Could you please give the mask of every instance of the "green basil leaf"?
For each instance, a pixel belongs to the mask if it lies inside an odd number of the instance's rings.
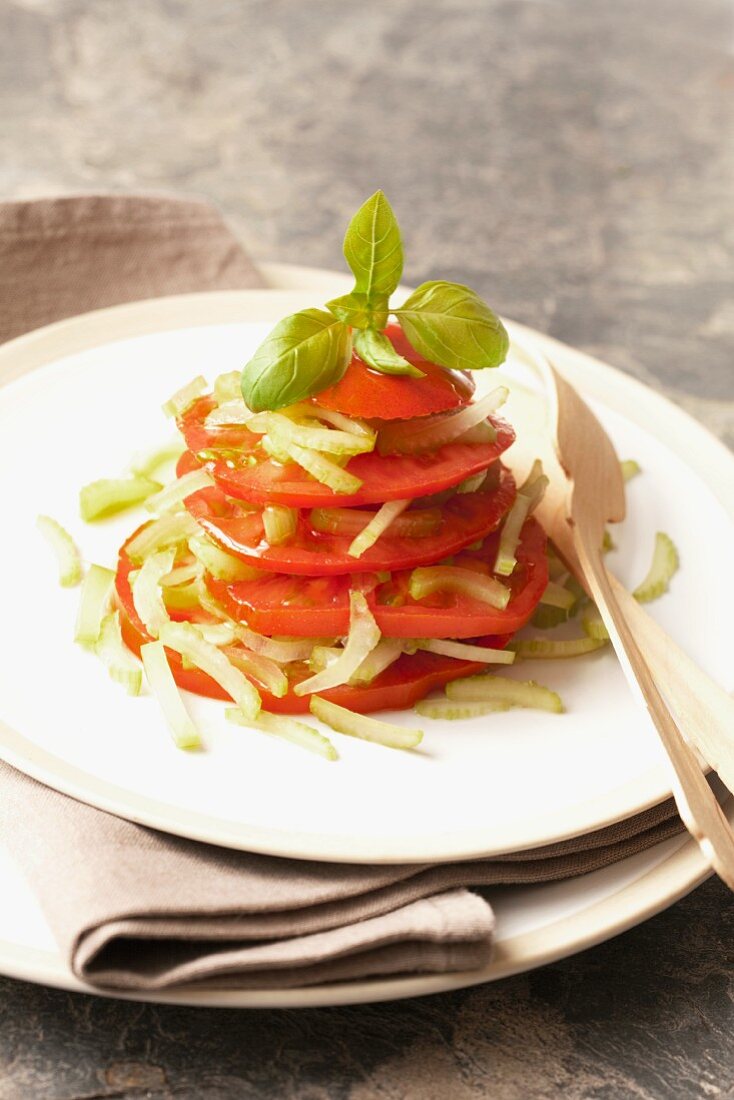
[[[386,326],[389,314],[387,299],[375,305],[373,309],[368,308],[366,294],[353,291],[347,294],[334,299],[326,303],[326,307],[340,320],[354,328],[361,329],[366,329],[373,326],[381,329]]]
[[[411,295],[401,308],[391,311],[397,316],[412,347],[428,360],[447,368],[460,369],[480,369],[497,366],[505,360],[509,347],[509,337],[501,321],[490,308],[474,291],[463,285],[442,281],[431,281],[423,284]]]
[[[348,327],[329,313],[316,309],[306,309],[285,318],[277,324],[243,369],[241,379],[241,391],[246,404],[254,411],[275,410],[295,403],[315,394],[339,381],[351,360],[351,336]]]
[[[399,284],[403,268],[403,247],[398,223],[384,193],[380,190],[370,197],[355,214],[347,229],[343,248],[345,257],[355,277],[355,292],[364,296],[367,310],[377,312],[384,311],[390,296]]]
[[[369,366],[383,373],[395,375],[406,375],[417,378],[424,377],[424,373],[398,354],[388,337],[382,333],[372,329],[368,329],[356,332],[354,339],[355,350],[361,359]]]

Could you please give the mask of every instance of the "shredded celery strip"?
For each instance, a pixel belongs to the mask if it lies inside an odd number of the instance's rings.
[[[442,565],[414,569],[409,580],[409,593],[413,599],[420,600],[438,591],[450,591],[469,596],[501,610],[506,607],[510,598],[510,589],[494,578],[483,575],[471,570],[453,566]]]
[[[620,464],[622,475],[626,484],[628,482],[633,478],[642,472],[639,463],[635,460],[623,460]]]
[[[127,555],[134,561],[139,562],[152,553],[171,546],[178,545],[201,533],[201,529],[195,519],[187,512],[170,513],[148,523],[126,546]]]
[[[486,476],[486,470],[481,472],[466,479],[458,485],[456,491],[460,494],[466,494],[478,491],[484,483]]]
[[[316,451],[305,448],[295,443],[283,443],[279,436],[276,440],[275,457],[280,459],[281,455],[287,460],[295,462],[308,472],[311,476],[337,493],[348,494],[357,492],[363,484],[361,480],[321,453]]]
[[[161,709],[175,744],[178,748],[188,750],[201,748],[201,738],[186,708],[171,671],[163,645],[157,641],[142,645],[141,656],[148,684]]]
[[[100,479],[85,486],[80,490],[79,497],[80,514],[83,520],[90,522],[115,514],[141,503],[162,489],[161,484],[146,477],[134,476],[125,478],[111,479]]]
[[[94,646],[99,639],[103,618],[109,613],[109,605],[115,579],[114,571],[93,563],[85,576],[81,591],[79,608],[76,623],[74,641],[85,646]]]
[[[518,657],[525,659],[562,659],[582,656],[604,647],[607,643],[603,640],[585,637],[568,639],[541,639],[537,638],[516,640],[510,643],[510,647],[515,651]]]
[[[241,372],[235,370],[223,373],[217,376],[214,382],[213,391],[215,399],[219,405],[238,399],[242,401],[241,392]]]
[[[201,573],[201,567],[198,562],[193,564],[182,565],[172,569],[171,572],[162,579],[161,583],[164,588],[172,588],[181,586],[198,579]]]
[[[564,709],[560,696],[555,692],[532,681],[519,681],[490,674],[481,674],[464,679],[456,680],[446,685],[446,697],[453,701],[465,702],[498,703],[513,707],[522,707],[545,710],[554,713],[562,713]]]
[[[132,582],[131,588],[134,607],[148,634],[153,638],[157,638],[163,625],[169,622],[169,616],[162,598],[161,581],[172,569],[176,551],[171,549],[155,553],[146,559]]]
[[[370,652],[379,644],[381,634],[363,593],[352,591],[350,595],[350,624],[349,633],[341,656],[319,673],[295,686],[294,690],[297,695],[303,695],[325,690],[348,682]]]
[[[246,648],[279,664],[285,664],[308,659],[316,642],[314,639],[276,639],[257,634],[243,623],[236,623],[236,635]]]
[[[173,394],[170,399],[163,404],[162,409],[166,416],[173,417],[182,415],[207,389],[207,382],[202,376],[198,376]]]
[[[38,515],[36,522],[37,528],[51,547],[55,555],[58,568],[58,577],[60,585],[64,587],[74,587],[81,582],[83,574],[82,560],[78,550],[70,534],[54,519],[46,515]]]
[[[115,611],[102,620],[99,637],[94,645],[94,652],[104,663],[111,679],[125,687],[128,694],[135,696],[139,695],[142,683],[142,669],[134,660],[127,649],[122,638],[120,623],[119,612]]]
[[[382,672],[391,665],[403,654],[406,642],[402,639],[392,638],[382,638],[378,644],[359,666],[351,677],[349,683],[353,685],[365,685],[371,683]]]
[[[220,622],[214,623],[196,622],[192,624],[195,628],[208,643],[219,648],[232,645],[235,640],[235,631],[233,623]]]
[[[585,633],[588,637],[596,640],[609,641],[609,634],[599,612],[596,607],[589,607],[585,611],[581,619],[582,627]]]
[[[633,592],[634,597],[641,603],[646,603],[657,599],[667,591],[671,580],[679,568],[679,556],[675,545],[670,537],[663,532],[657,532],[656,537],[652,562],[647,575],[638,587]]]
[[[175,651],[213,679],[235,702],[246,718],[251,719],[256,716],[260,708],[260,696],[255,688],[239,669],[235,667],[219,649],[205,641],[201,635],[192,624],[180,622],[167,622],[160,630],[160,639],[166,647]]]
[[[241,397],[229,400],[215,407],[208,415],[205,420],[205,427],[210,428],[233,426],[245,426],[253,416]]]
[[[358,558],[374,545],[378,540],[390,527],[397,518],[407,509],[411,502],[410,500],[395,500],[383,504],[364,528],[353,540],[347,551],[349,556]]]
[[[309,668],[313,672],[321,672],[341,657],[344,651],[343,647],[319,645],[314,645],[308,661]]]
[[[540,603],[547,606],[568,611],[573,607],[576,601],[576,596],[564,586],[550,580],[540,599]]]
[[[271,694],[277,698],[285,696],[288,690],[288,679],[276,662],[265,656],[248,651],[241,646],[231,646],[225,650],[226,655],[231,662],[248,676],[253,677]]]
[[[277,446],[287,446],[294,444],[321,453],[352,456],[373,451],[375,443],[375,434],[354,433],[332,428],[313,427],[303,423],[298,423],[279,413],[267,413],[264,419],[266,433],[272,436]],[[260,421],[256,421],[253,430],[258,430]]]
[[[199,534],[189,539],[189,548],[196,558],[208,573],[217,580],[233,583],[239,581],[258,579],[262,574],[234,556],[223,550],[211,541],[207,536]]]
[[[542,473],[542,465],[536,460],[526,480],[520,488],[513,504],[503,523],[494,571],[499,576],[511,576],[517,564],[516,554],[522,528],[528,516],[541,500],[549,481]]]
[[[194,611],[200,608],[201,602],[202,583],[200,578],[196,577],[187,584],[172,586],[166,585],[164,580],[161,589],[165,605],[167,610],[184,611]]]
[[[504,712],[510,710],[510,704],[501,702],[461,702],[445,699],[427,699],[419,701],[415,706],[415,710],[420,716],[434,719],[453,720],[482,717],[491,713]]]
[[[149,512],[160,515],[174,511],[182,504],[186,498],[196,492],[214,486],[214,481],[206,469],[197,469],[189,472],[178,478],[145,501],[145,507]]]
[[[140,452],[134,455],[130,463],[129,469],[133,475],[156,480],[154,476],[163,467],[178,460],[185,448],[181,440],[177,438],[161,446],[145,452]]]
[[[298,523],[298,513],[296,509],[281,505],[266,505],[262,514],[265,536],[268,542],[272,546],[284,545],[291,541],[296,534]]]
[[[467,661],[480,662],[490,664],[500,664],[509,665],[514,663],[515,653],[510,650],[479,646],[449,640],[437,639],[417,640],[417,647],[426,651]]]
[[[489,415],[500,407],[506,401],[509,390],[501,385],[479,400],[457,412],[428,417],[417,418],[412,421],[386,425],[378,434],[377,445],[380,453],[418,453],[436,450],[454,441],[479,442],[492,441],[497,435],[491,424],[482,425]],[[481,437],[465,438],[472,429],[476,429],[481,424]]]
[[[315,508],[310,511],[310,522],[314,529],[320,532],[355,537],[361,534],[365,528],[379,513],[359,508]],[[391,534],[403,538],[422,538],[436,533],[442,524],[442,514],[439,507],[406,510],[391,523]]]
[[[416,729],[409,729],[380,721],[358,714],[318,696],[313,696],[309,703],[310,709],[314,716],[337,732],[392,748],[403,749],[412,749],[419,745],[423,737],[423,731]]]
[[[336,411],[316,405],[298,405],[285,410],[281,410],[284,414],[300,416],[313,417],[334,427],[353,435],[361,435],[371,440],[374,446],[376,439],[376,431],[361,419],[349,417]]]
[[[332,761],[338,759],[338,753],[329,739],[312,727],[288,717],[261,711],[257,718],[249,720],[244,717],[241,712],[233,708],[226,708],[225,717],[233,723],[262,731],[286,740],[296,745]]]

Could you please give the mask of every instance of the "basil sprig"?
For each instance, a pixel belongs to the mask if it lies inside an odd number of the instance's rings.
[[[307,309],[286,317],[278,323],[243,369],[241,380],[241,390],[246,404],[254,411],[274,410],[299,402],[338,382],[344,374],[351,358],[351,335],[349,327],[329,313],[316,309]]]
[[[308,309],[292,315],[279,322],[242,371],[241,387],[244,400],[255,411],[278,409],[314,395],[339,381],[350,362],[354,329],[354,348],[367,365],[383,373],[421,378],[424,374],[397,352],[384,332],[391,311],[397,318],[412,347],[427,360],[449,369],[480,369],[498,366],[506,357],[510,342],[503,324],[486,303],[469,287],[444,281],[433,281],[422,284],[399,309],[390,309],[390,298],[399,285],[404,261],[402,242],[398,222],[383,192],[379,190],[362,205],[349,223],[344,242],[344,255],[356,279],[352,291],[326,303],[326,310]]]

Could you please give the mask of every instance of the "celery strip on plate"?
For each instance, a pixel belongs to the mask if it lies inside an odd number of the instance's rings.
[[[385,533],[398,518],[410,505],[411,500],[395,500],[383,504],[363,529],[354,539],[348,548],[348,556],[358,558],[377,542],[381,535]]]
[[[449,591],[469,596],[498,609],[504,609],[510,600],[510,589],[494,578],[483,575],[469,569],[442,565],[444,566],[421,567],[413,570],[409,583],[409,593],[413,599],[420,600],[439,591]]]
[[[209,429],[234,425],[245,426],[253,415],[241,398],[236,397],[217,405],[207,416],[205,420],[205,427]]]
[[[216,377],[213,386],[213,394],[218,405],[222,405],[226,403],[237,399],[242,400],[241,393],[241,372],[236,370],[223,373]]]
[[[626,483],[636,476],[641,473],[641,468],[639,464],[636,460],[623,460],[620,464],[622,475],[625,482]]]
[[[586,609],[581,619],[582,627],[586,635],[590,638],[603,641],[609,641],[609,634],[605,625],[597,608],[594,606]]]
[[[102,620],[99,637],[94,645],[94,652],[104,663],[111,679],[125,687],[128,694],[139,695],[142,683],[142,669],[127,649],[122,638],[120,623],[119,612],[115,611]]]
[[[364,740],[380,744],[387,747],[401,749],[412,749],[419,745],[423,737],[423,731],[416,729],[409,729],[380,721],[351,711],[318,696],[313,696],[309,702],[310,709],[314,716],[338,732]]]
[[[171,549],[155,553],[146,559],[132,582],[131,589],[134,607],[148,634],[153,638],[157,638],[163,625],[169,622],[169,616],[163,601],[161,586],[161,579],[171,571],[175,557],[175,551]]]
[[[277,446],[288,446],[293,444],[322,453],[353,456],[359,454],[371,452],[375,446],[375,434],[355,433],[333,428],[313,427],[306,423],[298,423],[279,413],[266,413],[264,417],[265,434],[271,435]]]
[[[153,553],[171,546],[176,546],[201,533],[201,529],[195,519],[187,512],[167,514],[150,522],[133,537],[126,545],[126,552],[133,561],[139,562]]]
[[[51,547],[55,555],[58,568],[58,577],[60,585],[64,587],[74,587],[81,582],[83,574],[82,561],[78,550],[70,534],[54,519],[46,515],[39,515],[36,522],[37,528]]]
[[[249,677],[253,677],[271,694],[277,698],[283,698],[287,693],[289,684],[287,677],[278,664],[269,658],[262,655],[247,651],[244,647],[232,645],[225,649],[225,654],[232,663]]]
[[[160,639],[165,646],[173,650],[209,676],[233,699],[246,718],[251,719],[256,716],[260,708],[260,696],[255,688],[239,669],[234,666],[220,650],[206,641],[192,624],[181,622],[167,622],[160,630]]]
[[[446,685],[446,695],[449,700],[463,702],[498,703],[513,707],[539,709],[554,713],[562,713],[564,709],[560,696],[555,692],[532,681],[519,681],[490,674],[480,674],[468,678],[454,681]]]
[[[513,504],[503,523],[494,571],[501,576],[511,576],[517,564],[516,553],[522,528],[527,518],[543,497],[549,479],[543,475],[541,462],[536,460],[526,480],[520,488]]]
[[[80,514],[83,520],[90,522],[116,514],[143,502],[162,489],[161,483],[142,476],[111,479],[100,479],[85,486],[80,490],[79,497]]]
[[[177,391],[166,401],[162,407],[164,414],[169,417],[174,417],[182,415],[198,398],[204,394],[207,388],[206,380],[202,376],[198,376]]]
[[[550,580],[540,599],[540,603],[547,606],[568,611],[573,607],[576,601],[576,596],[568,588]]]
[[[363,484],[361,480],[321,453],[301,446],[295,443],[283,443],[278,435],[274,456],[279,460],[292,461],[299,465],[318,481],[337,493],[348,494],[357,492]]]
[[[295,686],[294,691],[298,696],[325,690],[348,682],[367,656],[379,643],[381,635],[364,595],[360,592],[350,591],[350,622],[349,633],[341,655],[320,672]]]
[[[239,581],[257,579],[261,573],[219,547],[203,534],[195,535],[189,539],[189,548],[195,557],[209,574],[217,580],[233,583]]]
[[[180,506],[187,497],[198,491],[211,487],[215,484],[213,479],[206,469],[198,469],[188,472],[145,500],[145,507],[149,512],[160,515],[171,512]]]
[[[181,440],[177,438],[161,446],[145,452],[139,452],[133,456],[129,468],[133,475],[156,480],[153,476],[159,472],[161,468],[178,460],[185,449]]]
[[[233,723],[262,731],[286,740],[332,761],[338,759],[338,754],[330,740],[314,728],[292,718],[263,711],[254,719],[249,720],[236,708],[226,708],[225,717]]]
[[[297,531],[298,519],[298,513],[296,509],[281,505],[265,505],[262,514],[265,536],[271,546],[284,545],[291,541]]]
[[[318,532],[357,537],[380,513],[368,509],[356,508],[315,508],[310,511],[310,524]],[[390,525],[390,534],[402,538],[422,538],[436,533],[442,524],[442,512],[437,506],[428,508],[411,509],[397,516]]]
[[[510,650],[479,646],[454,641],[446,639],[426,639],[417,641],[417,648],[430,652],[462,660],[492,664],[503,664],[508,665],[514,663],[515,653]]]
[[[564,659],[582,656],[602,648],[607,644],[605,640],[585,636],[581,638],[563,639],[543,639],[537,638],[516,640],[510,643],[510,647],[516,652],[517,656],[523,659]]]
[[[171,671],[163,645],[158,641],[143,644],[140,653],[148,684],[161,709],[176,746],[181,749],[196,749],[201,747],[201,738],[186,708]]]
[[[397,660],[405,650],[406,640],[394,638],[382,638],[376,647],[365,658],[350,678],[349,683],[353,685],[365,685],[371,683],[382,672]]]
[[[82,587],[76,623],[74,640],[84,646],[94,646],[99,639],[103,618],[109,613],[109,605],[115,579],[114,571],[93,563],[86,574]]]
[[[396,453],[410,454],[434,451],[456,440],[464,442],[492,442],[496,437],[496,432],[492,425],[484,423],[489,415],[497,410],[506,400],[509,392],[506,387],[500,386],[458,412],[418,418],[408,422],[389,423],[378,432],[377,446],[381,454]],[[479,434],[469,435],[474,429],[479,429]]]
[[[192,624],[195,628],[208,643],[218,648],[232,645],[235,639],[235,632],[233,624],[224,622],[211,623],[203,622],[196,622]]]
[[[415,705],[415,709],[419,715],[434,719],[455,720],[480,717],[493,713],[509,711],[510,703],[496,701],[480,702],[464,702],[456,701],[446,698],[439,699],[427,699],[421,700]]]
[[[646,603],[657,599],[667,591],[671,580],[679,568],[679,556],[675,545],[670,537],[663,532],[657,532],[656,537],[652,562],[647,575],[638,587],[633,592],[634,597],[641,603]]]
[[[172,569],[170,573],[163,577],[161,583],[164,588],[176,588],[187,584],[198,579],[201,574],[201,568],[198,562],[179,566]]]

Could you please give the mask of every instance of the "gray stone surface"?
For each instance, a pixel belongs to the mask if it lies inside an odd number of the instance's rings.
[[[0,0],[0,197],[34,196],[62,190],[162,189],[205,194],[221,204],[256,256],[324,266],[340,264],[339,237],[348,214],[376,186],[384,186],[398,211],[408,244],[410,281],[438,275],[469,281],[506,314],[583,347],[662,389],[734,445],[734,32],[730,0],[254,0]],[[297,1013],[224,1013],[126,1005],[0,981],[0,1100],[136,1097],[477,1099],[722,1097],[734,1095],[732,902],[723,887],[711,882],[672,910],[609,944],[534,974],[468,992],[392,1006]]]

